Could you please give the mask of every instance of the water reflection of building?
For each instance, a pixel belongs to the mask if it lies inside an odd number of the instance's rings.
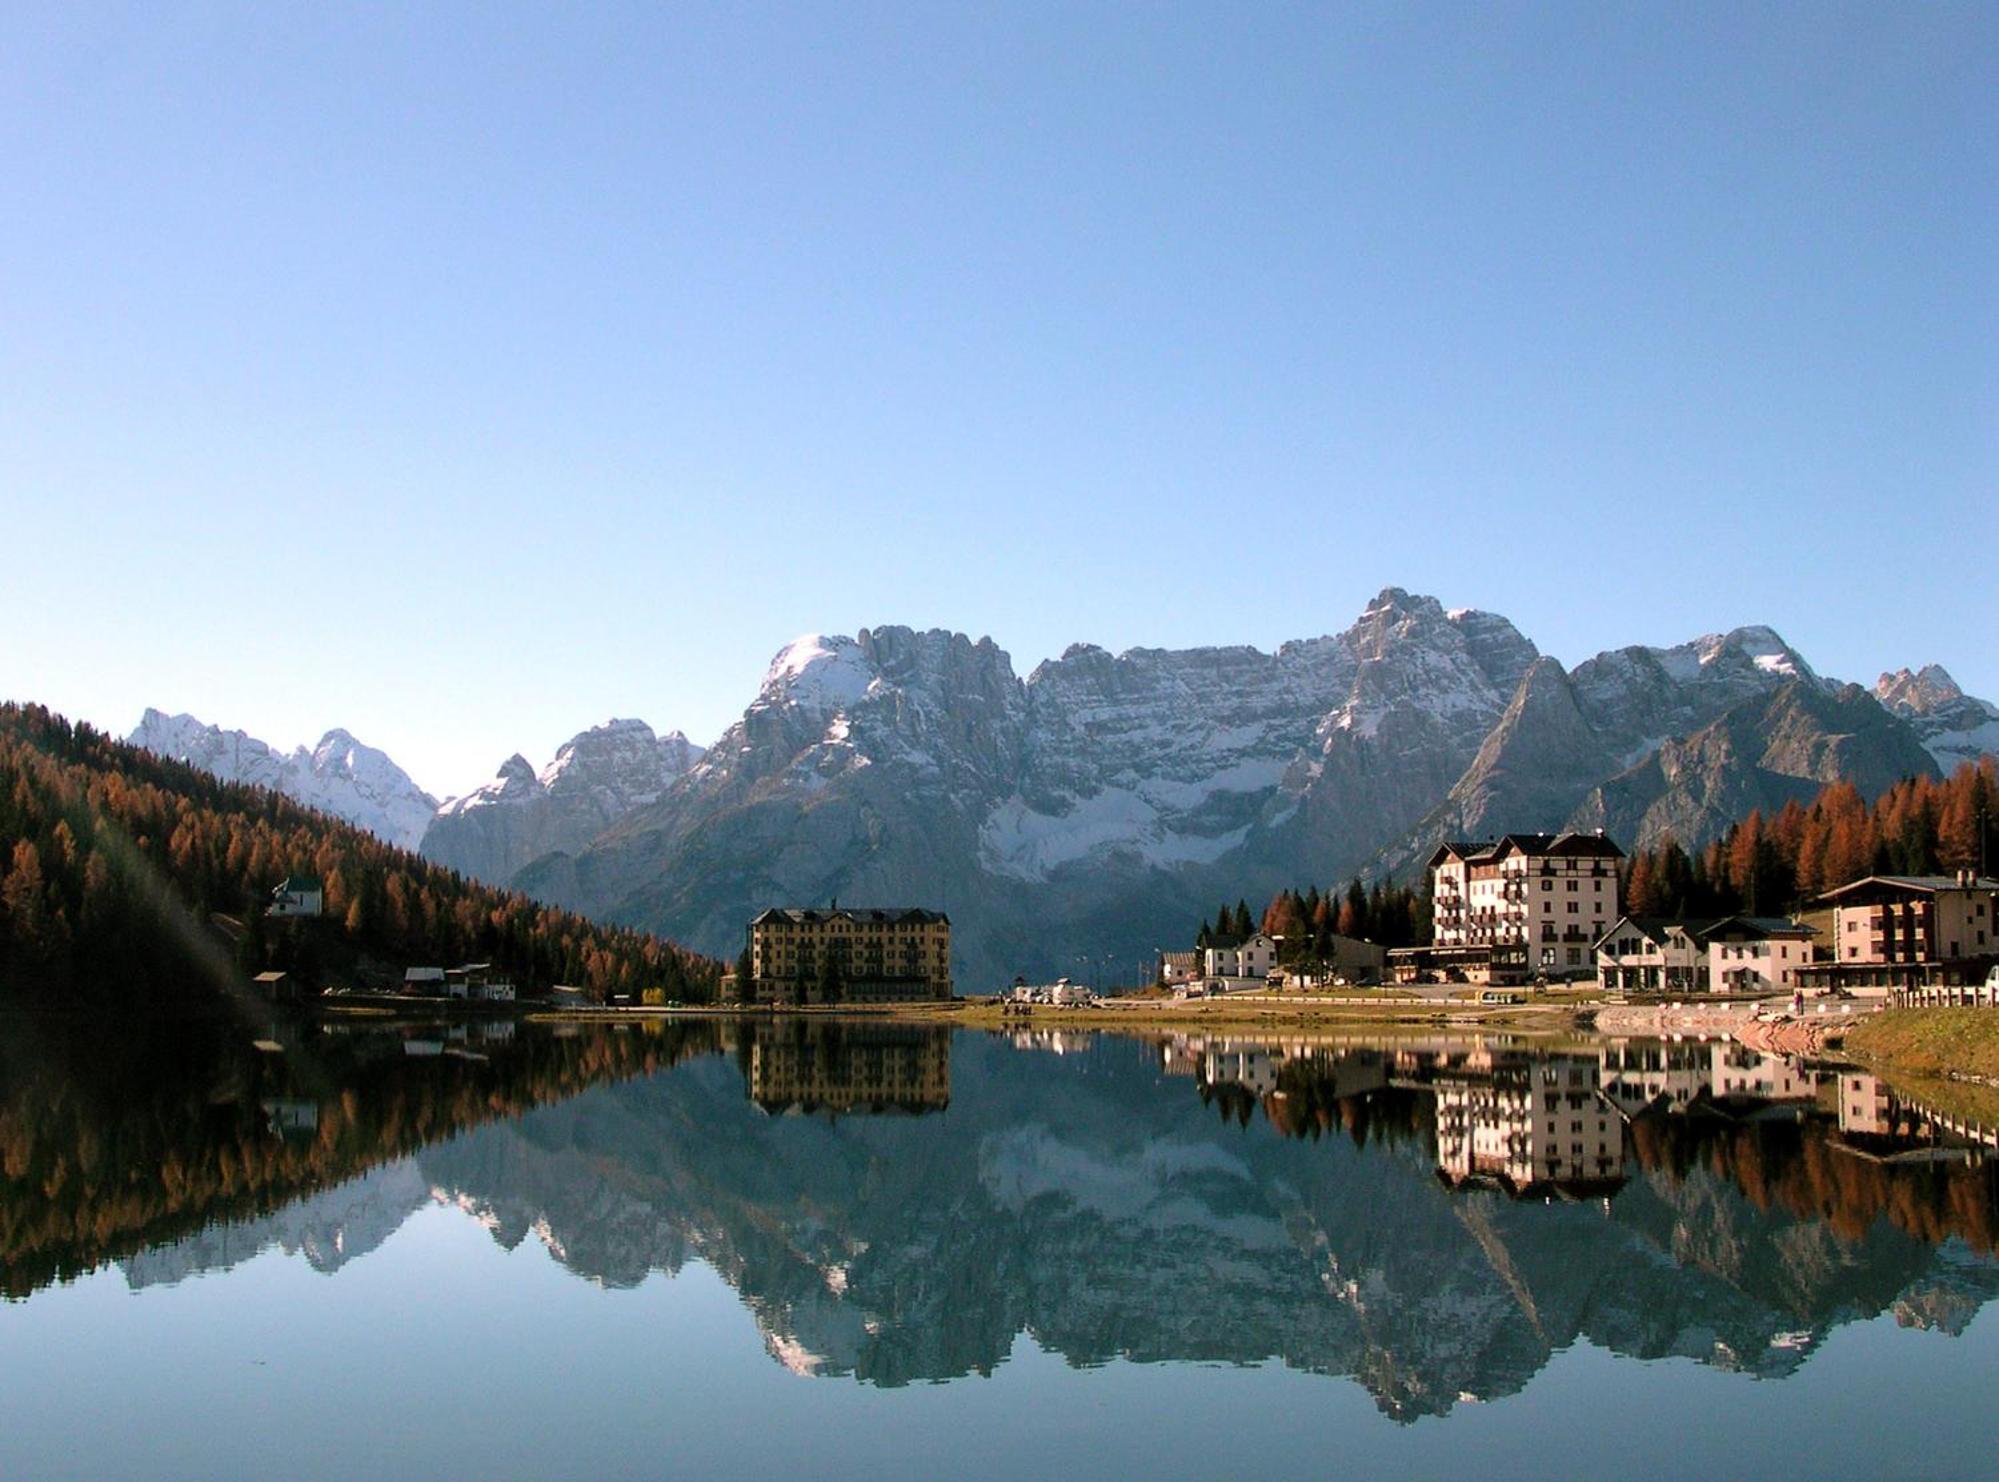
[[[897,1111],[918,1113],[946,1108],[950,1092],[950,1031],[923,1026],[858,1026],[834,1024],[784,1023],[756,1027],[749,1049],[748,1090],[750,1098],[767,1112],[875,1113]]]
[[[1606,1044],[1598,1053],[1604,1094],[1629,1117],[1651,1108],[1674,1111],[1717,1102],[1811,1103],[1818,1095],[1818,1075],[1793,1059],[1758,1051],[1726,1039],[1710,1041],[1623,1041]]]
[[[1608,1197],[1624,1184],[1623,1122],[1616,1109],[1599,1094],[1600,1068],[1595,1058],[1573,1055],[1534,1057],[1518,1052],[1479,1052],[1434,1079],[1439,1173],[1450,1185],[1491,1184],[1514,1196]]]
[[[1010,1035],[1010,1042],[1017,1050],[1038,1050],[1060,1055],[1084,1053],[1095,1044],[1096,1035],[1090,1031],[1019,1030]]]

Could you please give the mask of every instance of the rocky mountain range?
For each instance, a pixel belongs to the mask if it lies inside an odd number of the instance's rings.
[[[659,737],[643,720],[617,718],[572,737],[538,775],[518,752],[503,763],[492,781],[438,809],[421,841],[426,857],[477,878],[502,884],[528,863],[552,852],[581,850],[618,819],[656,800],[703,755],[679,730]]]
[[[351,823],[401,847],[418,848],[439,804],[382,751],[362,744],[344,729],[328,730],[316,746],[283,753],[244,732],[206,724],[187,714],[169,715],[150,707],[127,740],[158,755],[189,763],[227,781],[264,786]]]
[[[514,884],[584,911],[663,929],[711,952],[733,951],[747,916],[771,901],[919,901],[952,912],[960,980],[973,992],[1021,973],[1077,972],[1087,952],[1129,961],[1182,936],[1216,901],[1364,870],[1408,875],[1442,837],[1600,826],[1628,847],[1672,835],[1698,846],[1753,806],[1775,807],[1843,778],[1875,793],[1899,777],[1955,764],[1978,735],[1973,709],[1935,684],[1893,696],[1902,713],[1861,688],[1824,679],[1770,628],[1747,627],[1667,648],[1627,647],[1565,669],[1500,617],[1388,588],[1343,633],[1279,647],[1109,652],[1079,644],[1021,679],[991,641],[894,627],[802,639],[780,652],[744,717],[664,797],[620,820],[581,852],[547,856],[517,874]]]
[[[538,774],[516,755],[486,787],[437,809],[420,836],[427,857],[600,917],[662,930],[703,951],[733,955],[748,917],[773,902],[923,903],[952,913],[960,984],[974,992],[1020,973],[1078,972],[1087,952],[1129,963],[1181,936],[1216,901],[1364,871],[1408,876],[1441,838],[1600,826],[1628,848],[1671,836],[1698,846],[1753,807],[1774,808],[1842,779],[1872,795],[1903,775],[1936,772],[1999,748],[1999,708],[1965,695],[1940,667],[1883,675],[1873,692],[1822,677],[1771,628],[1750,626],[1665,648],[1626,646],[1565,669],[1501,617],[1388,587],[1343,632],[1262,651],[1246,647],[1110,652],[1081,643],[1022,677],[992,640],[894,626],[801,638],[778,653],[746,711],[707,752],[629,720],[579,734]],[[175,752],[232,766],[249,738]],[[343,811],[322,780],[321,805]]]

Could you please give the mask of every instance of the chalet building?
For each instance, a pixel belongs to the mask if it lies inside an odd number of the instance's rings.
[[[1786,919],[1737,915],[1708,924],[1702,935],[1707,951],[1707,973],[1711,990],[1720,993],[1790,993],[1799,987],[1798,971],[1810,965],[1813,955],[1813,929]]]
[[[1330,935],[1314,969],[1291,973],[1287,978],[1287,986],[1315,987],[1327,982],[1353,983],[1370,979],[1379,980],[1387,968],[1388,950],[1376,942],[1335,933]]]
[[[1710,979],[1705,949],[1699,934],[1706,923],[1687,923],[1660,917],[1626,915],[1618,920],[1596,944],[1595,956],[1599,986],[1607,992],[1692,993],[1708,992]]]
[[[1194,981],[1201,977],[1203,968],[1203,953],[1199,951],[1161,952],[1160,957],[1159,981],[1169,987],[1177,987]]]
[[[1277,943],[1271,936],[1258,932],[1233,948],[1207,948],[1204,953],[1203,971],[1208,979],[1231,979],[1261,983],[1267,979],[1277,960]]]
[[[319,917],[324,907],[323,883],[315,876],[294,873],[273,888],[267,915],[273,917]]]
[[[1594,947],[1620,915],[1617,866],[1624,852],[1600,833],[1512,834],[1484,843],[1446,842],[1430,858],[1434,938],[1428,948],[1399,949],[1388,954],[1394,976],[1404,983],[1438,977],[1480,983],[1522,982],[1534,977],[1584,976],[1594,967]]]
[[[439,966],[415,966],[406,969],[403,981],[403,993],[422,996],[443,996],[446,986],[446,970]]]
[[[516,997],[515,985],[504,973],[496,972],[489,963],[470,963],[444,971],[443,986],[446,997],[471,1001],[512,1002]]]
[[[763,911],[748,927],[752,975],[748,1000],[761,1005],[789,1006],[943,1000],[952,997],[949,918],[944,913],[918,908],[849,909],[835,906],[826,909],[779,907]]]
[[[1999,936],[1995,936],[1995,907],[1999,907],[1999,881],[1962,870],[1953,876],[1869,876],[1824,893],[1819,902],[1832,908],[1834,924],[1828,959],[1810,965],[1798,975],[1801,986],[1819,990],[1884,994],[1900,990],[1920,990],[1977,983],[1999,955]]]
[[[1609,992],[1684,993],[1775,993],[1795,990],[1798,970],[1811,963],[1813,930],[1786,919],[1737,915],[1713,920],[1680,921],[1656,917],[1623,916],[1594,946],[1599,987]]]

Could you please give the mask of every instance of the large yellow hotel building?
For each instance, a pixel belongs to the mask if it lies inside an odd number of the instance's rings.
[[[919,908],[843,908],[836,905],[826,908],[773,907],[758,915],[748,926],[752,984],[740,996],[761,1005],[792,1006],[833,1003],[873,1003],[940,1000],[952,997],[949,918],[942,913]]]

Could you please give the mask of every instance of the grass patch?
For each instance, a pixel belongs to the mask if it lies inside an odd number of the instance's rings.
[[[1844,1040],[1845,1051],[1885,1072],[1940,1081],[1956,1073],[1999,1078],[1999,1011],[1990,1008],[1951,1007],[1887,1010],[1852,1027]]]

